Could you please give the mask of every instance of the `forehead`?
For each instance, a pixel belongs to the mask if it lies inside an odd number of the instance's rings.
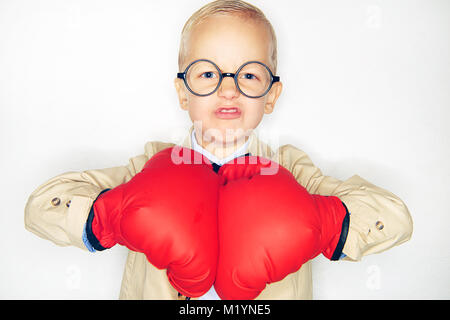
[[[186,63],[202,58],[212,60],[223,70],[235,70],[245,62],[252,60],[257,60],[269,65],[270,49],[271,44],[270,35],[266,26],[260,22],[245,18],[227,15],[210,16],[192,29],[188,41],[188,53]]]

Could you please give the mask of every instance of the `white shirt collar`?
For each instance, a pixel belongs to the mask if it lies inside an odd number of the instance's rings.
[[[208,158],[211,161],[219,165],[222,165],[238,157],[246,154],[245,150],[246,151],[249,144],[250,139],[246,140],[248,141],[232,154],[225,158],[221,159],[218,158],[198,144],[196,138],[195,134],[195,130],[192,130],[191,139],[191,144],[194,150],[202,154]]]

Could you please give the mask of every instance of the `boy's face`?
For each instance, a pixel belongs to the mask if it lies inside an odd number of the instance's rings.
[[[260,98],[249,98],[241,94],[237,88],[232,77],[224,77],[219,89],[211,95],[202,97],[195,95],[188,91],[182,79],[175,79],[175,85],[182,110],[187,110],[196,130],[197,139],[205,148],[205,144],[216,143],[228,145],[238,143],[243,138],[247,139],[250,132],[261,122],[263,115],[271,113],[281,92],[282,86],[280,82],[275,82],[268,94]],[[271,46],[270,34],[264,25],[250,20],[246,21],[241,18],[227,15],[210,17],[192,30],[187,45],[187,56],[182,67],[182,72],[192,62],[198,59],[207,59],[212,61],[219,67],[221,72],[235,73],[241,65],[249,61],[258,61],[266,64],[274,72],[270,62]],[[230,108],[234,107],[239,109],[239,113],[232,115],[217,114],[220,107]]]

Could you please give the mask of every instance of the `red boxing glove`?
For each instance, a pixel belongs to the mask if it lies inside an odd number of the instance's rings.
[[[289,274],[297,271],[307,261],[322,253],[328,258],[334,260],[340,255],[348,230],[342,230],[342,225],[348,225],[348,213],[346,207],[337,197],[312,195],[306,191],[289,171],[275,162],[260,157],[250,156],[244,159],[238,158],[222,166],[218,172],[221,179],[221,185],[219,193],[218,221],[219,243],[219,258],[215,284],[215,290],[222,299],[255,299],[268,283],[280,281]],[[347,224],[343,223],[345,218]]]
[[[159,269],[167,269],[167,276],[172,286],[182,294],[189,297],[197,297],[206,293],[213,284],[216,272],[218,249],[217,226],[217,210],[219,178],[212,168],[212,164],[198,152],[177,146],[163,150],[153,156],[146,164],[142,170],[129,181],[99,196],[94,205],[94,217],[92,221],[92,231],[102,246],[108,248],[118,243],[126,246],[132,250],[145,253],[149,262]]]

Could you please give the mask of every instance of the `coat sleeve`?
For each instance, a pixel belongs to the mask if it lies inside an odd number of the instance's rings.
[[[102,190],[115,187],[130,180],[135,174],[141,171],[146,162],[152,155],[170,144],[155,142],[148,142],[145,147],[146,153],[130,159],[128,165],[80,172],[67,172],[52,178],[41,185],[31,193],[25,207],[24,223],[27,230],[42,238],[61,246],[67,246],[72,245],[87,250],[82,238],[83,231],[91,206],[98,195]]]
[[[411,238],[413,226],[412,218],[405,203],[389,191],[376,186],[357,175],[355,175],[344,181],[339,180],[322,174],[321,170],[316,167],[305,153],[291,145],[283,145],[278,151],[278,159],[279,163],[293,173],[299,183],[307,189],[310,193],[331,196],[337,196],[347,207],[350,213],[350,220],[349,229],[343,252],[346,256],[345,260],[359,261],[363,256],[381,252],[405,242]]]

